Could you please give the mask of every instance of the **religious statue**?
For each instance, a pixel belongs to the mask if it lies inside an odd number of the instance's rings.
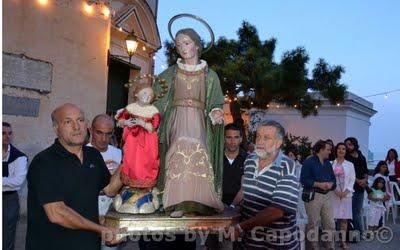
[[[154,104],[161,111],[162,120],[159,130],[159,135],[161,162],[161,170],[159,180],[159,188],[164,187],[163,204],[165,211],[169,213],[171,217],[180,217],[185,214],[209,215],[223,210],[223,205],[220,199],[222,182],[223,156],[223,108],[224,98],[217,74],[212,70],[208,68],[206,61],[199,59],[203,49],[200,37],[193,29],[187,28],[178,31],[174,39],[180,57],[175,65],[171,66],[159,75],[160,80],[164,78],[164,82],[155,82],[154,87],[158,96]],[[212,29],[201,19],[208,28],[213,39]]]
[[[123,157],[121,171],[121,178],[122,182],[125,186],[120,195],[117,196],[114,203],[116,210],[120,212],[141,213],[151,213],[158,209],[158,201],[154,206],[153,202],[154,194],[158,195],[158,191],[153,192],[152,188],[156,186],[160,162],[158,146],[158,139],[157,130],[160,124],[160,115],[158,110],[155,106],[151,104],[155,96],[152,87],[146,84],[136,84],[133,89],[134,102],[128,105],[116,114],[117,125],[123,128],[123,139],[124,143],[123,150]],[[145,209],[139,209],[144,203],[148,203]]]

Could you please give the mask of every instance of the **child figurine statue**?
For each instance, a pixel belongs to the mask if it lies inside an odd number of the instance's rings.
[[[157,108],[151,104],[154,98],[154,94],[153,90],[149,85],[143,84],[137,84],[134,88],[133,92],[134,98],[134,102],[130,104],[121,112],[116,117],[118,126],[123,127],[124,152],[122,164],[121,175],[122,180],[125,185],[135,188],[149,188],[155,187],[159,170],[159,161],[158,144],[157,129],[160,123],[160,115]]]
[[[121,111],[117,113],[116,118],[118,127],[123,127],[123,138],[124,142],[123,151],[123,157],[121,171],[121,179],[123,183],[131,194],[130,197],[134,193],[139,195],[133,195],[133,197],[141,196],[152,193],[152,189],[156,184],[159,171],[159,157],[157,129],[160,123],[160,115],[158,109],[151,104],[155,96],[152,87],[146,84],[137,84],[133,89],[134,102],[128,105]],[[122,202],[113,203],[117,211]],[[135,205],[133,200],[129,198],[131,205]],[[138,213],[137,208],[130,213]],[[139,213],[154,212],[152,210]],[[126,188],[120,194],[126,193]],[[124,212],[129,212],[125,207]]]

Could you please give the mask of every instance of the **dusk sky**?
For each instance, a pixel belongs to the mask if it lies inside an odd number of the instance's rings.
[[[303,45],[311,57],[308,67],[310,73],[318,58],[323,58],[331,65],[341,65],[347,70],[340,81],[348,86],[348,90],[362,97],[394,90],[400,90],[400,15],[400,1],[392,0],[375,1],[371,0],[333,1],[294,1],[282,0],[278,1],[264,0],[253,1],[223,0],[214,1],[206,0],[159,0],[157,21],[162,42],[169,39],[167,25],[170,18],[178,13],[188,13],[197,15],[203,18],[211,25],[217,39],[222,36],[231,39],[237,39],[236,32],[244,19],[257,27],[261,41],[273,37],[277,39],[277,47],[275,53],[275,60],[279,61],[284,52]],[[384,157],[388,148],[395,148],[400,154],[400,91],[388,94],[387,98],[383,95],[367,98],[378,112],[371,120],[369,149],[375,154],[375,159]],[[180,26],[203,27],[186,18],[177,21],[173,28],[175,32]],[[161,65],[166,65],[164,50],[159,50],[156,61],[156,73],[161,73]],[[202,37],[208,37],[206,30],[202,27],[199,32]]]

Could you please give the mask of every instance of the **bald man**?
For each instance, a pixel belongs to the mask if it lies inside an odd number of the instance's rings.
[[[91,138],[91,142],[86,145],[97,149],[101,154],[111,174],[120,166],[121,162],[122,154],[121,150],[111,145],[110,146],[111,141],[114,131],[115,124],[112,118],[106,114],[99,114],[93,119],[92,124],[90,130]],[[98,200],[99,212],[100,220],[102,221],[110,206],[113,201],[112,197],[109,197],[103,193],[101,193]],[[117,247],[110,247],[102,245],[102,250],[106,250],[117,249]]]
[[[110,174],[100,153],[92,147],[83,146],[87,132],[87,128],[83,111],[75,105],[67,103],[56,108],[51,115],[54,130],[57,136],[53,145],[36,155],[29,168],[28,175],[28,223],[26,241],[26,250],[49,250],[53,249],[98,250],[101,244],[101,236],[108,236],[105,240],[110,244],[116,243],[115,235],[119,230],[112,228],[108,228],[99,224],[98,207],[98,195],[101,191],[110,196],[114,196],[119,188],[119,179],[119,172],[110,179]]]

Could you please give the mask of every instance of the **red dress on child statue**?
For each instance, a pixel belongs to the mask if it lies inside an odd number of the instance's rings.
[[[118,121],[133,118],[138,118],[152,124],[154,130],[151,132],[141,126],[137,125],[132,127],[124,127],[123,132],[123,138],[124,142],[121,175],[122,182],[126,185],[135,188],[151,188],[156,185],[159,169],[160,161],[159,157],[158,144],[157,129],[160,124],[160,115],[156,107],[152,105],[142,106],[135,103],[130,104],[116,117]]]

